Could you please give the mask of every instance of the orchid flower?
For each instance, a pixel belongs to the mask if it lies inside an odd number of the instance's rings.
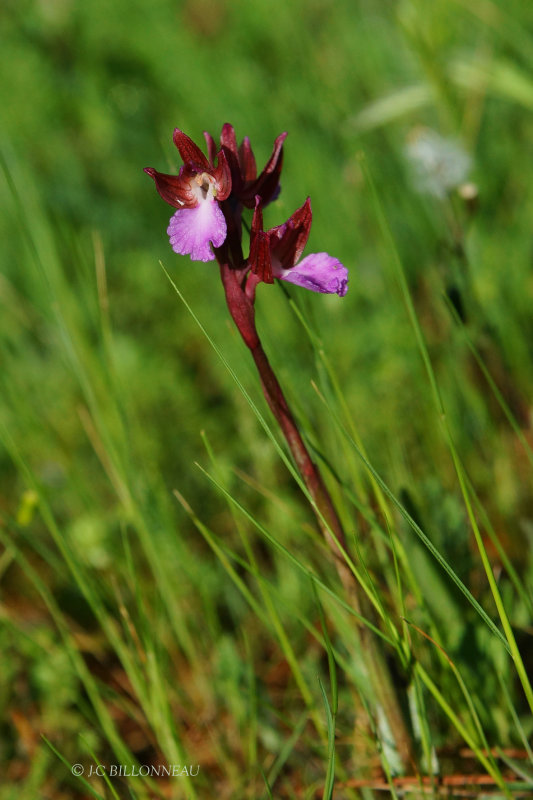
[[[173,140],[184,162],[177,177],[161,173],[152,168],[144,168],[146,172],[154,179],[158,192],[167,203],[178,209],[171,218],[167,231],[173,251],[182,255],[190,255],[193,261],[213,261],[215,257],[210,245],[220,247],[226,239],[227,227],[225,218],[219,204],[229,196],[231,189],[231,174],[223,149],[216,155],[212,153],[210,161],[191,139],[178,129],[174,130]],[[219,164],[213,166],[216,157]]]
[[[253,273],[261,280],[267,283],[273,283],[273,279],[277,278],[320,293],[337,294],[342,298],[348,292],[348,270],[335,258],[324,252],[311,254],[299,261],[308,239],[312,220],[311,202],[308,197],[303,206],[296,210],[286,222],[267,231],[263,231],[262,209],[259,196],[257,199],[252,223],[249,262]]]
[[[189,255],[193,261],[212,261],[216,257],[211,247],[218,248],[225,242],[229,228],[233,240],[229,243],[234,260],[242,262],[240,214],[236,220],[234,210],[240,204],[253,209],[257,195],[264,205],[276,198],[280,192],[279,180],[283,157],[283,143],[287,133],[282,133],[276,138],[272,155],[258,178],[255,158],[247,136],[238,148],[234,128],[228,122],[222,128],[220,140],[221,146],[218,153],[213,137],[205,132],[209,159],[188,136],[178,129],[174,131],[173,140],[184,162],[177,176],[161,173],[153,168],[145,168],[145,172],[155,180],[157,191],[166,202],[178,209],[171,219],[167,230],[172,248],[178,254]],[[221,205],[231,194],[233,209],[222,209]]]

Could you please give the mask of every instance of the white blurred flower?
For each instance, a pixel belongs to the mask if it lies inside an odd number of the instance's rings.
[[[410,164],[413,174],[413,180],[418,191],[443,199],[450,191],[457,188],[465,182],[472,165],[472,159],[459,141],[443,137],[435,131],[427,128],[416,128],[411,132],[405,150],[406,157]]]

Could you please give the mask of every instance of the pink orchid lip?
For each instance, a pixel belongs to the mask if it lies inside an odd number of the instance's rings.
[[[336,294],[340,297],[344,297],[348,290],[348,269],[335,258],[324,252],[308,255],[292,268],[288,269],[277,268],[274,266],[273,273],[275,277],[319,293]]]
[[[200,201],[196,207],[179,209],[175,213],[171,219],[167,230],[172,248],[179,255],[190,255],[191,260],[206,262],[214,260],[215,256],[210,245],[220,247],[226,239],[227,229],[226,220],[217,202],[208,195],[204,200]]]

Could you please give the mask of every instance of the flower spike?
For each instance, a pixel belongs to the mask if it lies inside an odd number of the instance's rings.
[[[264,232],[262,208],[278,196],[280,189],[279,181],[283,162],[283,146],[287,133],[282,133],[276,138],[271,156],[259,176],[250,140],[246,136],[239,146],[233,126],[227,123],[222,126],[219,151],[212,136],[206,132],[207,157],[190,137],[178,128],[174,129],[173,140],[184,162],[177,175],[169,175],[150,168],[144,169],[155,181],[158,192],[165,201],[176,209],[167,230],[172,248],[177,253],[190,256],[193,261],[211,261],[216,259],[240,275],[236,279],[252,299],[258,282],[272,283],[278,278],[320,293],[335,293],[342,297],[347,293],[348,271],[339,261],[326,253],[315,253],[301,259],[308,240],[312,221],[310,198],[283,224]],[[243,206],[254,210],[251,229],[249,258],[245,260],[242,251],[242,216]]]

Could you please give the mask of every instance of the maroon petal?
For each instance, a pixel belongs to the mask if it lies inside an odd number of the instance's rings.
[[[184,163],[197,165],[202,170],[208,171],[210,165],[205,155],[192,140],[180,130],[176,128],[174,131],[173,138],[174,143],[178,149]]]
[[[259,232],[250,245],[250,260],[252,272],[262,281],[270,284],[274,283],[268,235],[264,232]]]
[[[236,137],[234,129],[232,125],[228,123],[225,123],[222,128],[220,140],[221,146],[227,150],[235,156],[235,158],[238,158],[238,151]]]
[[[275,198],[279,190],[279,180],[281,172],[283,160],[283,143],[288,133],[284,132],[276,138],[272,154],[261,174],[252,184],[246,187],[246,191],[242,196],[242,202],[249,208],[253,208],[255,204],[255,197],[259,194],[263,206]]]
[[[206,141],[208,153],[209,162],[213,165],[216,157],[216,145],[214,140],[210,133],[204,131],[204,137]]]
[[[245,181],[254,181],[257,176],[257,168],[255,158],[250,143],[249,137],[245,137],[239,148],[239,161],[242,175]]]
[[[239,159],[239,155],[235,133],[233,126],[229,123],[225,123],[222,129],[220,138],[221,146],[226,158],[231,174],[233,192],[239,196],[243,186],[243,179]]]
[[[161,173],[152,168],[146,168],[143,170],[154,179],[156,186],[158,192],[164,201],[176,208],[192,208],[196,206],[198,201],[192,193],[190,183],[190,174],[182,167],[178,176]]]
[[[298,262],[308,240],[312,219],[310,198],[307,198],[303,206],[296,210],[286,223],[269,230],[268,234],[272,256],[285,269],[290,269]]]
[[[225,153],[221,148],[218,154],[218,166],[210,170],[210,172],[216,181],[217,191],[217,200],[221,202],[229,197],[232,187],[232,177],[229,165],[228,165]]]
[[[269,239],[269,234],[263,231],[263,223],[261,206],[259,196],[256,199],[256,205],[252,221],[250,244],[250,252],[249,261],[252,272],[260,278],[265,283],[274,283],[272,268]]]

